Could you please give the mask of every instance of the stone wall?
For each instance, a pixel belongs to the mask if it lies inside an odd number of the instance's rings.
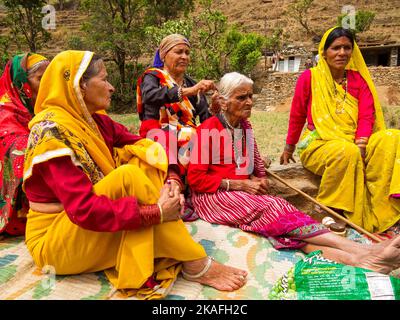
[[[369,67],[370,73],[373,80],[376,86],[391,86],[389,85],[396,86],[400,91],[400,66],[396,67]]]
[[[296,82],[301,72],[292,73],[272,72],[264,72],[262,76],[255,79],[256,88],[258,92],[255,96],[255,108],[259,110],[272,111],[276,111],[280,107],[287,104],[292,99],[294,92]]]
[[[296,82],[301,72],[295,73],[267,72],[260,72],[255,78],[255,108],[259,110],[272,111],[286,111],[290,110],[291,101],[294,94]],[[395,67],[370,67],[369,69],[373,80],[378,90],[378,95],[381,101],[382,105],[400,105],[400,66]]]

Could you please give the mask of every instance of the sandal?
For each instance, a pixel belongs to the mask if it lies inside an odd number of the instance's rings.
[[[206,274],[208,270],[209,270],[214,259],[210,256],[207,256],[208,260],[206,264],[202,270],[199,273],[195,274],[189,274],[182,270],[182,274],[183,278],[189,281],[192,281],[201,277],[205,274]]]

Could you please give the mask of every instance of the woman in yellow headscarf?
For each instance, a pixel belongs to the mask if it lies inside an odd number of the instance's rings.
[[[31,129],[24,167],[24,187],[30,203],[26,234],[26,244],[36,264],[40,267],[50,265],[54,267],[56,274],[74,274],[104,270],[108,278],[115,287],[141,298],[152,299],[165,297],[181,269],[185,278],[228,291],[237,289],[245,283],[246,272],[235,268],[221,265],[207,256],[203,248],[192,239],[180,218],[181,199],[177,188],[172,188],[170,183],[164,183],[169,173],[167,156],[163,148],[157,143],[129,133],[125,127],[111,120],[104,112],[109,106],[114,89],[107,79],[107,74],[103,61],[91,52],[77,51],[65,51],[55,57],[43,77],[35,107],[35,116],[29,124]]]
[[[390,228],[397,230],[396,225],[400,219],[400,131],[391,129],[386,131],[382,111],[373,82],[361,53],[350,30],[336,26],[325,33],[319,46],[320,59],[317,66],[304,72],[298,79],[295,95],[293,99],[285,148],[281,158],[281,164],[287,164],[290,160],[294,161],[292,156],[307,118],[307,127],[297,147],[300,159],[305,168],[322,177],[317,200],[325,205],[342,212],[349,220],[371,232],[383,232]]]

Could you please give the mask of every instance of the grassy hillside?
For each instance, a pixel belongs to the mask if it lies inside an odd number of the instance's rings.
[[[276,28],[283,28],[288,44],[307,46],[314,46],[310,38],[306,36],[301,26],[288,14],[288,8],[295,0],[214,0],[213,6],[227,16],[230,24],[238,23],[243,30],[257,32],[261,34],[270,34]],[[345,0],[318,0],[310,10],[309,19],[311,28],[321,34],[327,29],[335,24],[344,5],[352,5],[357,10],[367,10],[375,12],[376,16],[370,30],[359,35],[363,43],[394,42],[400,42],[400,0],[382,0],[378,1],[366,0],[353,1]],[[68,49],[68,39],[73,35],[82,34],[80,27],[86,17],[75,9],[56,11],[56,30],[51,31],[52,39],[42,51],[50,57],[54,56],[57,52]],[[7,29],[3,23],[4,11],[0,7],[0,34],[6,33]],[[191,14],[196,15],[196,11]]]
[[[311,28],[321,34],[326,30],[336,24],[337,18],[341,13],[343,6],[348,5],[354,6],[355,10],[366,10],[375,12],[376,15],[370,30],[361,35],[361,39],[365,42],[395,41],[400,43],[400,0],[382,0],[378,1],[364,0],[353,1],[345,0],[319,0],[314,2],[314,6],[310,9],[309,18]],[[238,23],[244,28],[249,31],[254,31],[262,33],[268,32],[277,27],[283,28],[288,38],[288,41],[298,44],[311,43],[310,39],[306,37],[302,28],[288,13],[288,9],[293,0],[214,0],[214,7],[222,11],[229,19],[231,23]]]

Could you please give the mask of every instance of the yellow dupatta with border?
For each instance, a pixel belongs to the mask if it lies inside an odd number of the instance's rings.
[[[96,124],[86,108],[79,86],[80,79],[87,68],[93,56],[93,52],[75,51],[65,51],[55,57],[42,77],[41,84],[35,106],[35,117],[30,121],[29,126],[31,132],[25,157],[24,170],[24,181],[31,176],[34,165],[56,157],[69,156],[75,164],[82,167],[95,183],[115,168],[115,161],[98,129]]]
[[[329,35],[337,26],[325,32],[319,46],[319,52],[320,59],[317,66],[311,69],[312,76],[311,77],[312,103],[311,108],[313,121],[319,136],[324,140],[345,140],[350,142],[354,142],[357,127],[358,113],[358,100],[354,97],[347,93],[346,99],[344,99],[345,91],[342,87],[334,81],[327,63],[323,56],[326,40]],[[375,122],[373,132],[385,129],[384,117],[374,84],[373,83],[368,69],[365,63],[358,45],[354,43],[352,55],[350,60],[346,68],[348,70],[358,71],[366,82],[373,96],[375,111]],[[336,98],[344,102],[343,107],[345,113],[339,114],[336,113]],[[338,97],[335,97],[334,86],[336,87]]]
[[[93,52],[85,51],[76,51],[70,50],[58,54],[49,65],[41,81],[41,85],[35,105],[35,117],[30,121],[29,126],[31,132],[25,157],[24,170],[24,181],[30,177],[34,165],[56,157],[69,156],[74,164],[81,167],[94,184],[112,171],[118,164],[118,159],[125,153],[117,149],[111,154],[94,120],[88,111],[79,87],[79,81],[86,70],[93,56]],[[136,147],[137,155],[144,160],[152,160],[152,165],[166,172],[168,163],[165,153],[160,145],[160,148],[151,148],[152,154]],[[147,146],[154,144],[152,140],[142,139],[140,144]],[[127,146],[121,149],[129,152],[131,146]],[[156,160],[148,158],[155,156]]]

